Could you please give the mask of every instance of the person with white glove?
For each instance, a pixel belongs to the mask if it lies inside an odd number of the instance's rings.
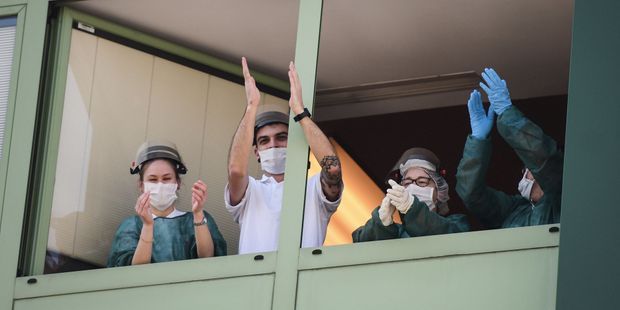
[[[389,197],[385,196],[378,210],[378,214],[380,219],[383,226],[388,226],[392,224],[393,222],[393,213],[395,212],[396,208],[391,203]]]
[[[353,241],[358,242],[399,238],[431,235],[469,231],[469,224],[465,215],[459,214],[448,215],[449,209],[447,204],[449,187],[439,170],[440,164],[439,160],[435,154],[429,150],[422,148],[412,148],[405,151],[387,177],[389,188],[380,206],[372,211],[372,216],[365,225],[358,228],[352,233]],[[393,223],[393,215],[397,209],[402,224]]]
[[[401,185],[390,179],[387,183],[392,187],[387,190],[387,194],[386,196],[394,206],[402,214],[406,214],[410,208],[414,201],[413,195],[408,192],[405,187]]]

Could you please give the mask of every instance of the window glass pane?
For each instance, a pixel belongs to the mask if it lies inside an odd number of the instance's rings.
[[[324,245],[333,245],[353,242],[351,233],[361,227],[362,241],[438,234],[492,228],[545,224],[559,222],[562,159],[559,150],[564,140],[572,14],[572,4],[559,1],[544,3],[529,1],[514,3],[483,1],[461,3],[450,1],[390,1],[386,3],[325,0],[318,65],[316,103],[313,118],[339,151],[345,188],[341,203],[329,222]],[[485,68],[493,68],[506,82],[514,109],[496,120],[483,145],[492,151],[491,158],[473,172],[467,163],[459,169],[465,143],[472,131],[467,105],[472,90],[476,89],[482,94],[483,108],[488,109],[489,96],[479,86]],[[546,188],[545,199],[535,198],[536,185],[529,199],[522,198],[517,186],[523,175],[522,168],[527,166],[536,170],[549,159],[553,164],[538,172],[537,183]],[[502,192],[494,201],[478,207],[469,189],[478,178],[483,182],[474,184],[483,191],[488,186]],[[406,185],[416,180],[417,186],[390,186],[386,181],[391,178],[400,184],[400,163],[405,173],[423,168],[420,174],[410,175]],[[530,136],[512,125],[510,121],[527,122],[529,130],[540,128],[547,135]],[[381,213],[394,216],[379,216],[379,207],[391,187],[400,192],[398,198],[389,199]],[[415,150],[400,160],[405,151],[415,147],[425,148],[433,152],[438,161],[428,153]],[[475,154],[474,160],[487,157],[468,142],[467,149]],[[430,188],[419,177],[431,178]],[[314,173],[320,170],[318,163],[313,161]],[[409,159],[424,159],[425,163],[416,162]],[[457,193],[458,183],[464,189]],[[511,211],[507,205],[519,207]]]
[[[224,189],[227,182],[226,169],[231,138],[246,107],[244,86],[111,40],[99,37],[76,29],[72,31],[71,47],[57,163],[45,272],[51,273],[131,264],[141,244],[151,245],[153,262],[194,258],[200,254],[194,238],[196,218],[192,214],[192,188],[197,180],[202,180],[207,188],[207,198],[203,209],[209,213],[207,226],[212,237],[215,256],[238,253],[239,225],[225,208]],[[154,219],[153,233],[143,233],[147,222],[136,216],[136,205],[142,192],[139,174],[130,175],[130,168],[152,157],[161,158],[161,151],[170,155],[167,142],[173,142],[188,173],[179,175],[181,181],[177,199],[173,205],[176,211]],[[142,166],[145,182],[168,184],[176,180],[175,169],[166,162],[160,167],[155,160]],[[276,109],[287,112],[288,101],[263,92],[260,110]],[[153,209],[158,199],[166,209],[165,185],[159,188],[149,188],[154,192],[162,191],[162,196],[150,196]],[[247,159],[249,174],[259,176],[259,164],[253,156]],[[144,153],[137,152],[144,141],[152,141]]]
[[[249,3],[245,1],[221,1],[176,3],[173,11],[168,4],[137,0],[129,4],[125,1],[83,1],[67,4],[70,8],[101,18],[105,22],[93,21],[93,25],[74,21],[60,130],[44,273],[51,273],[140,263],[134,254],[145,244],[151,250],[151,263],[201,257],[199,241],[195,237],[198,228],[208,227],[215,244],[214,254],[219,256],[277,250],[281,204],[274,200],[260,209],[253,204],[239,212],[227,205],[225,189],[229,181],[228,161],[231,141],[248,106],[243,77],[237,74],[242,56],[246,57],[260,95],[257,112],[278,111],[288,114],[288,64],[294,58],[298,2]],[[180,224],[161,216],[154,219],[153,234],[149,228],[149,218],[137,216],[136,206],[144,188],[137,174],[130,174],[130,166],[143,164],[138,150],[144,141],[173,142],[188,173],[179,175],[181,182],[174,205],[177,210],[188,214],[170,213]],[[195,226],[203,216],[192,214],[192,188],[197,180],[205,182],[207,195],[204,210],[209,213],[207,224]],[[246,176],[260,184],[262,171],[250,140],[243,161]],[[142,166],[147,183],[162,183],[161,189],[175,190],[162,175],[151,178],[148,171],[157,161]],[[170,42],[165,45],[147,36],[134,37],[133,29]],[[142,204],[155,206],[156,196],[152,194],[153,201]],[[125,249],[127,255],[116,255],[118,249]],[[109,28],[109,23],[124,25],[118,28]],[[251,247],[242,251],[243,241]],[[271,192],[266,194],[270,199],[278,194]]]
[[[3,156],[4,136],[9,95],[10,80],[11,76],[13,59],[13,53],[15,46],[16,22],[16,17],[2,17],[0,20],[0,159]]]

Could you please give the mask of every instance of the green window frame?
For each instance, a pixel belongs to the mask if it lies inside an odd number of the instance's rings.
[[[275,282],[294,294],[295,286],[290,286],[291,281],[296,283],[296,272],[301,230],[301,220],[303,209],[303,194],[295,193],[305,191],[306,166],[308,147],[300,128],[291,128],[288,137],[297,137],[293,147],[289,142],[289,161],[286,174],[295,175],[286,179],[299,181],[285,183],[284,204],[300,206],[286,209],[281,216],[283,223],[279,251],[262,254],[262,260],[254,260],[254,254],[210,258],[207,265],[203,259],[138,266],[43,275],[43,270],[51,213],[51,206],[65,91],[72,24],[79,22],[107,32],[232,74],[242,76],[241,67],[129,28],[66,7],[60,9],[59,18],[50,24],[49,63],[46,69],[48,81],[43,96],[43,105],[39,112],[40,124],[37,138],[31,190],[32,207],[30,217],[30,235],[24,238],[24,277],[17,277],[15,299],[122,288],[258,275],[275,274]],[[306,45],[314,44],[314,48],[299,48],[299,39],[297,50],[315,50],[311,58],[304,54],[296,56],[298,69],[303,80],[305,89],[314,89],[318,34],[318,27],[311,32],[300,27],[298,36],[315,37],[314,41],[300,40]],[[260,73],[252,73],[258,82],[284,92],[288,92],[289,84]],[[315,92],[304,92],[305,102],[311,103]],[[305,1],[318,8],[320,18],[321,1]],[[320,23],[315,12],[310,15],[310,22]],[[293,264],[277,264],[288,268],[276,267],[276,260],[282,262],[288,260]],[[298,238],[291,238],[289,231],[299,231]],[[29,285],[33,280],[38,282],[36,286]],[[280,303],[294,302],[294,298]],[[312,104],[307,104],[308,108],[312,109]]]
[[[32,168],[28,159],[22,159],[24,167],[32,169],[31,188],[31,213],[26,219],[30,221],[32,234],[23,238],[24,248],[25,276],[10,281],[3,281],[0,287],[10,286],[11,299],[19,300],[39,297],[197,281],[261,275],[274,275],[272,309],[294,309],[297,301],[298,275],[303,271],[346,266],[463,255],[543,248],[558,248],[559,234],[549,232],[552,225],[414,238],[321,248],[321,253],[312,248],[300,249],[303,210],[307,171],[308,145],[299,126],[290,126],[286,170],[287,180],[284,191],[279,244],[279,251],[262,254],[263,260],[254,260],[254,254],[209,258],[207,263],[202,259],[139,266],[42,275],[46,249],[61,121],[72,25],[77,21],[161,50],[241,76],[241,70],[238,65],[221,61],[214,58],[137,31],[67,8],[62,8],[58,20],[51,24],[47,73],[48,82],[43,95],[43,103],[38,114],[32,106],[27,114],[33,125],[36,114],[41,120],[34,151],[35,157]],[[298,27],[295,58],[303,85],[305,102],[309,110],[313,111],[322,8],[322,0],[300,0]],[[287,84],[264,75],[254,74],[257,81],[284,91],[288,90]],[[20,240],[12,240],[12,248],[17,252]],[[31,154],[31,150],[23,147],[18,154]],[[14,273],[14,269],[3,267],[3,274]],[[21,222],[9,226],[14,230],[21,229]],[[3,232],[1,238],[4,243],[8,235]],[[27,198],[24,186],[21,198]],[[17,214],[9,218],[20,218]]]
[[[20,239],[24,217],[24,209],[27,199],[27,188],[32,146],[32,139],[34,130],[45,29],[47,2],[31,0],[7,0],[0,3],[0,17],[16,17],[16,28],[8,95],[8,101],[3,146],[3,155],[0,161],[0,185],[2,189],[0,193],[0,248],[2,248],[2,263],[0,267],[0,309],[10,309],[13,304],[12,300],[14,295],[15,274],[19,259]]]

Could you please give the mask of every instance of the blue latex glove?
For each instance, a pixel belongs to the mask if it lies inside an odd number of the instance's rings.
[[[470,95],[468,102],[468,109],[470,117],[470,122],[472,130],[472,136],[479,139],[486,139],[488,136],[492,128],[495,115],[494,111],[490,106],[487,113],[485,112],[482,101],[480,92],[473,90]]]
[[[505,80],[502,80],[496,72],[491,68],[485,68],[482,76],[487,85],[480,83],[481,88],[485,91],[488,97],[491,104],[491,108],[494,110],[497,115],[500,115],[507,109],[512,105],[510,98],[510,96]]]

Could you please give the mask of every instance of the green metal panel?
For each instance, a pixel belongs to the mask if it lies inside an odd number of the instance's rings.
[[[620,300],[618,296],[618,280],[620,276],[620,256],[618,224],[620,213],[617,196],[620,172],[618,165],[620,157],[620,104],[617,96],[620,82],[620,2],[615,0],[595,1],[576,0],[575,5],[567,119],[562,211],[562,234],[560,251],[557,305],[559,309],[620,309]]]
[[[3,0],[1,4],[0,5],[2,7],[16,6],[20,6],[25,5],[33,1],[25,0]]]
[[[287,158],[285,174],[286,178],[283,195],[283,204],[280,222],[280,233],[278,249],[278,264],[276,268],[275,290],[273,309],[284,310],[293,309],[295,304],[295,296],[297,281],[297,262],[301,243],[301,237],[303,210],[305,199],[308,153],[308,145],[303,134],[301,127],[294,122],[291,115],[288,137]],[[314,104],[314,100],[316,73],[322,9],[322,0],[300,0],[295,62],[301,80],[304,105],[312,111]]]
[[[0,249],[2,249],[0,269],[0,309],[11,309],[20,243],[26,198],[28,175],[30,164],[36,109],[38,96],[47,10],[47,1],[32,1],[20,1],[18,7],[10,8],[5,7],[6,4],[15,4],[15,1],[2,2],[0,6],[1,14],[6,14],[12,11],[17,13],[17,33],[9,100],[4,149],[6,160],[3,164],[1,179],[6,180],[2,189],[3,195],[0,201],[0,211],[2,215],[0,225]]]
[[[557,275],[557,247],[480,254],[458,255],[384,263],[301,271],[299,277],[297,310],[312,309],[424,309],[511,309],[520,310],[553,309],[555,305],[555,283]]]
[[[259,309],[267,310],[271,308],[271,301],[273,286],[273,275],[263,275],[238,278],[189,282],[174,284],[136,287],[130,288],[64,295],[30,299],[16,300],[13,310],[45,310],[86,309],[93,310],[126,309],[133,310],[138,309],[161,310],[182,309]]]
[[[17,278],[15,282],[15,298],[19,299],[88,292],[144,286],[152,286],[212,279],[230,278],[268,274],[274,274],[276,259],[276,253],[263,253],[263,260],[254,260],[254,255],[242,255],[219,257],[134,266],[121,267],[98,270],[92,270]],[[32,279],[36,280],[35,284],[28,283]]]
[[[310,249],[301,249],[297,298],[297,309],[378,309],[395,307],[436,309],[553,309],[555,302],[559,233],[552,233],[549,229],[558,225],[540,226],[494,230],[371,242],[323,248],[321,255],[313,255]]]
[[[459,255],[466,255],[525,250],[552,247],[557,247],[559,243],[559,232],[548,232],[551,227],[559,227],[559,225],[546,225],[539,226],[492,230],[430,236],[359,243],[347,245],[324,247],[321,255],[312,255],[312,249],[302,249],[299,260],[299,270],[304,270],[366,264],[392,262],[405,260],[444,257]]]

